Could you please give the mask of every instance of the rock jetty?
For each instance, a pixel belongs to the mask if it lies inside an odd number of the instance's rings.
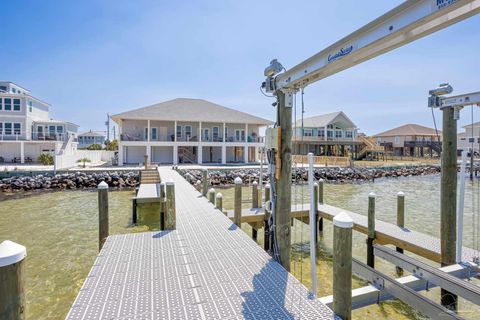
[[[426,175],[436,174],[440,172],[440,166],[410,166],[406,167],[380,168],[320,168],[314,169],[315,179],[323,179],[328,182],[333,183],[359,183],[373,181],[379,178],[402,177]],[[233,185],[235,177],[240,177],[245,185],[257,180],[258,182],[260,170],[252,168],[253,169],[216,170],[209,170],[208,174],[211,185],[221,186],[222,185]],[[201,170],[192,170],[178,169],[178,171],[189,183],[194,184],[199,180],[201,181],[202,177]],[[308,182],[308,168],[296,168],[292,169],[292,182],[297,183]],[[264,174],[264,181],[268,181],[267,171],[265,169]]]
[[[139,174],[136,172],[104,172],[94,173],[77,172],[73,173],[68,173],[52,175],[47,174],[43,175],[29,176],[17,176],[0,179],[0,191],[5,192],[26,191],[42,189],[50,190],[59,189],[92,189],[97,187],[100,182],[105,181],[110,187],[114,189],[135,188],[139,183]]]

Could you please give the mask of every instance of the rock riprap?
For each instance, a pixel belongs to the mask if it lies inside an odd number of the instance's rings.
[[[19,176],[4,178],[0,180],[0,191],[4,192],[37,190],[38,189],[89,189],[96,188],[100,182],[105,181],[111,188],[116,189],[133,188],[139,185],[139,174],[136,172],[102,172],[96,173],[74,172],[76,173],[52,174],[45,174],[33,176]]]
[[[439,166],[410,166],[406,167],[378,168],[357,168],[353,169],[349,168],[314,168],[315,180],[323,179],[328,182],[333,183],[359,183],[373,181],[379,178],[402,177],[437,174],[441,171]],[[210,184],[219,186],[224,185],[233,185],[235,177],[240,177],[245,185],[257,180],[258,182],[260,170],[252,168],[250,169],[216,170],[209,170],[208,173]],[[193,184],[202,179],[201,170],[194,170],[178,169],[178,171],[189,183]],[[308,167],[304,168],[292,168],[292,182],[297,183],[308,182]],[[263,179],[266,183],[269,178],[265,169]]]

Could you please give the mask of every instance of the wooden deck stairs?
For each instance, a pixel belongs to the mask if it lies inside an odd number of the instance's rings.
[[[369,153],[384,154],[386,149],[382,146],[378,145],[374,138],[372,137],[359,136],[358,139],[361,143],[361,148],[357,155],[357,160],[360,160],[365,158]]]
[[[142,170],[140,173],[140,184],[159,184],[161,181],[158,170],[156,169],[149,169],[145,170]]]

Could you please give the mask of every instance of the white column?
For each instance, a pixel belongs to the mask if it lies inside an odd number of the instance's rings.
[[[199,136],[198,134],[199,138],[198,141],[201,142],[202,140],[202,122],[199,122]]]
[[[175,145],[173,147],[173,164],[176,165],[178,164],[178,147],[179,146]]]
[[[225,134],[225,128],[226,126],[224,121],[223,123],[223,130],[222,134],[223,138],[223,142],[226,142],[226,138],[227,138]]]
[[[174,142],[178,141],[177,140],[177,121],[174,121]]]
[[[20,148],[20,155],[21,163],[23,164],[25,162],[24,149],[24,141],[21,141]]]
[[[244,147],[244,163],[248,163],[248,146],[245,142]]]
[[[118,166],[123,166],[124,149],[124,147],[121,143],[120,141],[118,148]]]
[[[148,157],[147,163],[150,164],[151,164],[152,161],[151,156],[151,146],[152,145],[148,144],[146,146],[146,153]]]
[[[226,164],[226,145],[222,145],[222,164]]]
[[[197,162],[198,164],[202,164],[203,160],[203,148],[200,144],[197,148]]]
[[[248,124],[245,124],[245,141],[243,142],[247,142],[248,140]]]
[[[147,141],[150,141],[151,130],[150,127],[150,120],[147,120]],[[148,155],[148,152],[147,153]]]

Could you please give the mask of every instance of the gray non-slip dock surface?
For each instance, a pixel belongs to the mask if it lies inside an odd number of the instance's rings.
[[[162,180],[167,181],[171,179],[175,181],[177,214],[177,229],[173,231],[152,232],[112,236],[108,238],[66,319],[328,319],[334,318],[333,312],[317,300],[309,297],[308,290],[226,217],[204,198],[175,172],[161,169]]]
[[[140,184],[136,198],[137,199],[137,203],[152,202],[159,202],[160,200],[160,185],[155,183],[147,183],[149,184],[144,183]]]

